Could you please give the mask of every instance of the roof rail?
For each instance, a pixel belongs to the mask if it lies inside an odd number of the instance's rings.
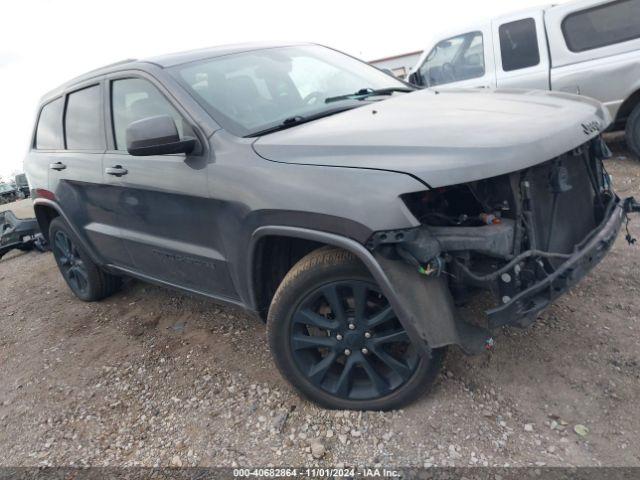
[[[132,59],[127,59],[116,62],[93,69],[89,71],[85,72],[80,75],[74,77],[62,84],[61,87],[67,86],[83,80],[87,78],[91,78],[92,74],[96,74],[102,71],[115,66],[128,63],[137,61],[137,59],[130,58]]]

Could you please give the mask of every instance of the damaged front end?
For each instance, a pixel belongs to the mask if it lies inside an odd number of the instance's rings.
[[[387,274],[405,311],[406,319],[432,348],[458,343],[466,353],[478,353],[492,343],[490,330],[505,325],[524,327],[534,322],[539,312],[581,279],[603,258],[612,245],[629,211],[638,211],[638,204],[632,199],[621,201],[613,191],[602,161],[611,154],[602,139],[596,138],[567,153],[541,164],[498,177],[406,195],[402,200],[423,226],[405,230],[379,232],[372,236],[367,245]],[[496,306],[486,311],[486,326],[471,325],[461,320],[455,312],[454,304],[462,304],[474,291],[490,291],[496,299]]]
[[[40,251],[44,251],[47,247],[46,242],[40,231],[36,218],[19,219],[11,210],[0,212],[0,258],[13,249],[28,251],[34,248]]]

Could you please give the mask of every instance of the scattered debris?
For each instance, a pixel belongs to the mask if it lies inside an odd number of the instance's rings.
[[[574,426],[574,432],[578,435],[582,437],[584,437],[588,435],[589,431],[588,427],[585,426],[581,424],[578,424]]]
[[[184,333],[186,328],[187,322],[185,321],[179,321],[168,327],[166,328],[176,333]]]
[[[276,415],[273,421],[273,425],[274,429],[278,432],[282,432],[286,423],[289,414],[288,410],[284,412]]]
[[[326,451],[325,447],[320,441],[316,440],[315,440],[310,443],[311,450],[311,454],[312,454],[314,458],[319,459],[323,457],[325,455]]]

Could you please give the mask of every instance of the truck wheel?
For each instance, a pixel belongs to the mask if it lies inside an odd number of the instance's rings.
[[[640,157],[640,103],[634,109],[628,119],[627,119],[625,135],[628,147],[638,160]]]
[[[445,349],[439,349],[420,355],[394,313],[387,300],[366,269],[352,253],[337,249],[323,248],[311,253],[298,262],[285,277],[275,294],[269,311],[267,328],[270,347],[277,366],[282,374],[305,397],[327,408],[362,410],[386,410],[398,408],[414,400],[430,389],[442,365]]]
[[[90,258],[83,248],[75,235],[66,223],[61,217],[57,217],[50,223],[49,237],[53,254],[59,269],[66,282],[75,295],[80,299],[87,302],[100,300],[114,293],[120,288],[121,278],[107,273],[100,269]]]

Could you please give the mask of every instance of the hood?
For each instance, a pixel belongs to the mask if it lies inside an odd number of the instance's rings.
[[[553,92],[518,90],[457,90],[437,91],[429,89],[400,95],[261,137],[254,144],[255,151],[265,159],[279,162],[395,171],[410,174],[433,188],[487,178],[515,171],[547,161],[580,145],[599,134],[611,121],[609,114],[598,101],[575,95]]]

